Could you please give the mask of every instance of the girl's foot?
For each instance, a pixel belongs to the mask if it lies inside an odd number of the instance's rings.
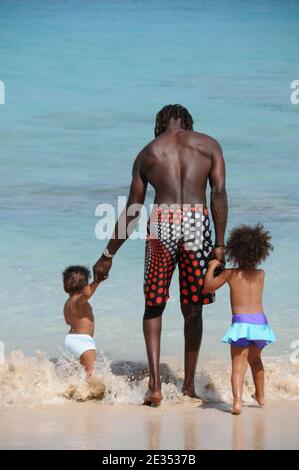
[[[251,395],[252,398],[257,401],[257,402],[262,408],[265,404],[265,400],[264,395],[259,395],[256,393],[255,393]]]
[[[241,413],[242,409],[242,401],[240,400],[234,400],[233,405],[232,414],[237,415],[239,415]]]

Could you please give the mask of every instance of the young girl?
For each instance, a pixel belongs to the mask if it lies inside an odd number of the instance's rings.
[[[205,290],[211,293],[218,289],[227,282],[230,288],[230,293],[232,313],[232,324],[221,341],[231,344],[232,372],[233,414],[240,414],[242,409],[242,394],[244,378],[248,362],[251,369],[256,392],[253,396],[262,407],[265,403],[264,396],[264,370],[261,355],[262,349],[268,344],[275,341],[275,337],[269,325],[263,310],[262,301],[265,274],[262,269],[257,269],[258,264],[266,259],[273,247],[270,243],[271,235],[259,224],[253,227],[243,225],[235,228],[231,233],[226,248],[227,259],[233,263],[234,268],[224,270],[218,276],[214,277],[214,271],[221,263],[217,260],[210,261],[204,284]]]

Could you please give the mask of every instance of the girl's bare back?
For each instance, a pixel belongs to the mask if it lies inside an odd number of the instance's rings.
[[[230,269],[229,275],[227,281],[230,287],[230,293],[231,305],[233,314],[243,314],[263,312],[262,297],[265,274],[262,269],[243,270],[236,268],[238,269]]]

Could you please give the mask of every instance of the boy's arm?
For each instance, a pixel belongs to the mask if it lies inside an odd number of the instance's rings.
[[[78,297],[78,302],[80,303],[87,302],[88,300],[94,293],[100,283],[100,281],[94,281],[89,284],[90,285],[85,286],[82,292]]]
[[[209,262],[209,263],[207,272],[205,276],[204,287],[205,291],[208,293],[214,292],[225,284],[228,280],[228,278],[230,274],[230,269],[226,269],[219,274],[218,276],[214,277],[214,272],[217,267],[222,264],[218,261],[219,260],[214,259]]]

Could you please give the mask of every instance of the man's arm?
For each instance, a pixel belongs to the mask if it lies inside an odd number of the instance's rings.
[[[142,160],[144,156],[144,150],[137,157],[133,165],[132,178],[129,195],[125,210],[118,219],[112,236],[108,243],[107,247],[109,254],[114,255],[122,245],[130,236],[128,229],[132,230],[137,223],[140,213],[140,206],[144,203],[147,187],[147,181],[142,172]],[[112,258],[108,258],[104,255],[102,255],[93,268],[95,280],[96,279],[102,280],[107,278],[112,264]],[[129,208],[136,203],[136,211],[135,209],[131,215]]]
[[[141,170],[142,152],[141,152],[136,159],[133,166],[132,175],[132,179],[128,199],[125,210],[119,218],[115,226],[114,232],[107,246],[109,253],[114,255],[122,245],[129,237],[128,227],[130,226],[130,233],[136,225],[140,214],[140,206],[144,203],[147,186],[147,181],[143,175]],[[129,208],[136,204],[136,208],[133,208],[132,214],[130,213]],[[123,226],[119,229],[121,223]]]
[[[227,196],[225,185],[225,163],[220,145],[217,143],[213,150],[212,161],[212,168],[209,177],[209,181],[211,189],[211,199],[210,203],[212,216],[215,230],[215,245],[224,245],[224,239],[227,222],[228,209]],[[223,255],[223,250],[216,248],[214,255],[220,260]]]

